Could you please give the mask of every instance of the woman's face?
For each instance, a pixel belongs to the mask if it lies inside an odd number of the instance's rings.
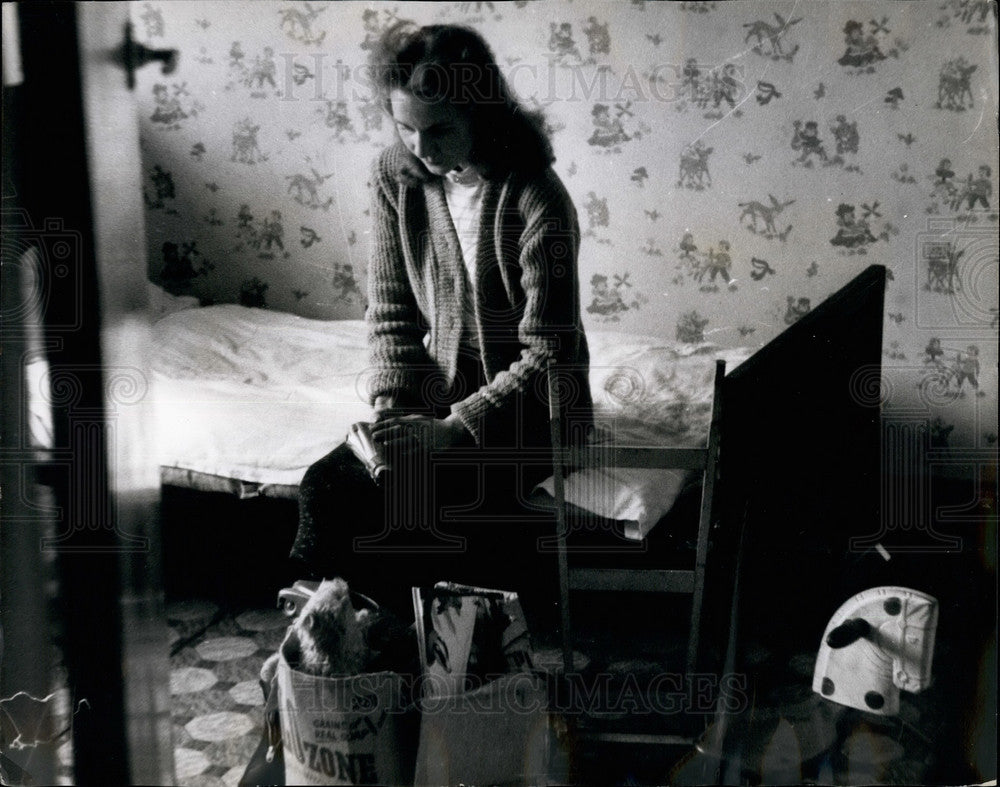
[[[468,165],[473,143],[471,120],[467,112],[448,101],[427,102],[418,98],[408,91],[401,89],[393,89],[390,94],[391,110],[397,133],[404,144],[423,164],[432,175],[441,176],[454,169]]]

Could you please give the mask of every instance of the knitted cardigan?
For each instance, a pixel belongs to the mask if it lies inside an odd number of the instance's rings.
[[[485,182],[472,289],[485,385],[471,391],[456,383],[462,332],[462,306],[466,282],[460,248],[440,178],[414,184],[403,172],[407,159],[401,143],[384,150],[373,167],[372,190],[373,233],[368,274],[368,337],[373,368],[368,391],[371,403],[379,395],[396,395],[411,401],[449,405],[480,445],[518,436],[518,445],[539,445],[548,440],[548,402],[545,370],[550,357],[558,362],[562,403],[567,411],[567,439],[576,443],[593,419],[588,377],[589,352],[582,326],[577,268],[579,229],[575,208],[559,177],[550,168],[533,175],[512,174]]]

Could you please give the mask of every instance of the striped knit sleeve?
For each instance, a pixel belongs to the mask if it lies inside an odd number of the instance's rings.
[[[517,252],[521,287],[524,293],[524,310],[518,326],[518,337],[522,350],[519,358],[507,368],[497,372],[490,383],[451,408],[478,440],[483,419],[510,419],[519,406],[518,398],[545,390],[542,380],[549,358],[571,363],[576,359],[582,330],[580,326],[580,302],[577,261],[580,237],[576,211],[571,199],[555,173],[549,170],[528,184],[518,197],[517,206],[524,224]]]
[[[418,398],[423,377],[431,363],[422,341],[427,329],[414,298],[406,272],[399,218],[399,185],[391,173],[391,150],[384,152],[375,163],[372,174],[372,232],[368,272],[368,305],[366,316],[370,360],[372,368],[368,384],[369,401],[373,404],[377,397],[383,395],[401,395]]]

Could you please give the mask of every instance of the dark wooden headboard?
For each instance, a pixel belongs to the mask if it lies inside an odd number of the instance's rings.
[[[880,526],[880,370],[886,268],[872,265],[739,366],[725,378],[721,474],[718,490],[726,532],[743,541],[739,602],[741,623],[776,641],[783,637],[817,643],[830,614],[841,604],[850,539],[877,534]]]

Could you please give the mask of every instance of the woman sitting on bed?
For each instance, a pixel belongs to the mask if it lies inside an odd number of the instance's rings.
[[[554,158],[540,118],[516,103],[485,41],[472,29],[445,25],[420,27],[403,23],[387,31],[372,62],[380,98],[396,129],[397,141],[380,154],[372,174],[372,235],[366,312],[372,367],[368,393],[375,412],[371,435],[387,456],[390,470],[378,486],[344,444],[309,468],[300,487],[300,526],[291,555],[310,575],[342,575],[357,589],[390,603],[407,604],[410,586],[445,579],[516,588],[535,567],[536,540],[547,528],[524,520],[516,506],[551,470],[546,369],[550,359],[558,363],[564,412],[563,439],[582,442],[592,421],[587,342],[581,325],[577,261],[579,232],[575,207],[551,165]]]

